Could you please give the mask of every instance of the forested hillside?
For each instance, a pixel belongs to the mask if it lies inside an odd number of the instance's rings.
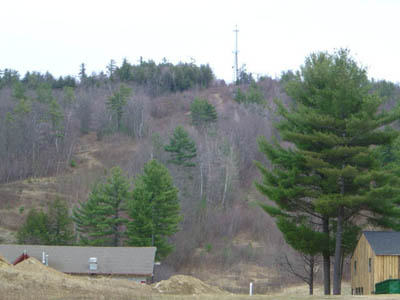
[[[277,271],[283,248],[291,258],[297,258],[284,241],[274,222],[257,204],[258,200],[266,201],[254,188],[254,181],[260,178],[254,160],[269,164],[257,148],[257,137],[263,136],[269,141],[280,138],[273,124],[278,120],[274,98],[280,98],[286,106],[292,102],[284,91],[284,85],[295,75],[291,71],[284,73],[280,79],[262,77],[256,80],[250,74],[242,73],[238,83],[228,85],[215,77],[210,66],[185,63],[174,65],[166,61],[157,64],[152,61],[142,61],[135,66],[124,60],[120,67],[110,60],[106,72],[86,74],[84,63],[80,66],[77,78],[70,76],[55,78],[50,74],[31,72],[22,76],[7,68],[0,73],[0,237],[2,242],[15,242],[18,238],[14,234],[20,229],[32,208],[47,212],[52,203],[61,199],[66,202],[69,212],[87,201],[96,183],[105,181],[115,167],[121,168],[131,186],[136,185],[146,163],[154,159],[166,166],[177,189],[181,216],[177,232],[168,239],[174,249],[163,261],[158,273],[159,278],[175,273],[222,274],[228,271],[238,283],[231,290],[243,288],[248,281],[240,282],[240,278],[252,278],[261,282],[268,288],[276,286],[287,274]],[[388,82],[373,82],[373,89],[389,100],[383,109],[392,108],[400,94],[398,86]],[[188,140],[187,151],[182,155],[178,141],[182,138]],[[130,239],[122,234],[117,244],[124,245]],[[121,222],[121,234],[127,228],[136,229]],[[75,231],[71,242],[79,242]]]

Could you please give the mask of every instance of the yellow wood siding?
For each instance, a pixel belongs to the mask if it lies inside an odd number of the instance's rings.
[[[376,256],[375,267],[375,274],[374,278],[375,282],[376,283],[389,279],[397,279],[399,275],[399,269],[398,271],[399,263],[399,257],[397,256]]]
[[[372,294],[375,290],[375,284],[388,279],[395,279],[400,278],[399,269],[399,256],[376,256],[370,245],[364,235],[362,235],[359,240],[355,250],[351,259],[351,287],[354,293],[356,288],[363,288],[363,294]],[[371,272],[368,267],[370,257],[371,259]],[[357,265],[355,273],[354,269],[354,264],[355,260]]]
[[[375,260],[376,262],[376,256],[364,235],[362,235],[357,245],[352,257],[351,262],[351,287],[354,293],[356,288],[363,288],[363,294],[371,294],[374,290],[375,281],[374,278],[374,271],[376,268]],[[371,272],[369,272],[368,263],[369,265],[369,258],[371,258]],[[354,263],[356,260],[356,273],[354,267]]]

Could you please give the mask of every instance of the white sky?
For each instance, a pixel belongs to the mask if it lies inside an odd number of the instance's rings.
[[[181,61],[188,62],[193,58],[199,63],[209,63],[217,77],[230,82],[233,78],[234,27],[237,23],[239,30],[239,65],[246,64],[248,71],[257,74],[265,74],[273,77],[278,76],[282,70],[297,69],[311,52],[328,51],[343,47],[349,48],[355,59],[368,68],[370,77],[400,82],[400,68],[398,62],[400,51],[399,27],[400,19],[400,0],[292,0],[249,0],[245,1],[223,0],[108,0],[1,0],[0,11],[0,69],[9,68],[16,69],[23,75],[28,71],[50,72],[54,75],[77,75],[82,61],[86,64],[88,73],[104,70],[110,59],[116,60],[119,66],[124,56],[132,63],[137,63],[140,57],[158,62],[164,57],[174,63]]]

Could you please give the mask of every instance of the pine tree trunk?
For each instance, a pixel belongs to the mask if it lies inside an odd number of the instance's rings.
[[[342,246],[341,251],[341,259],[340,274],[340,288],[341,286],[343,275],[344,259],[345,259],[344,250]]]
[[[225,204],[225,200],[227,191],[229,175],[229,168],[228,163],[226,163],[225,172],[225,179],[223,195],[222,200],[222,205],[224,208]]]
[[[340,295],[341,293],[341,272],[342,250],[342,242],[343,222],[343,218],[344,210],[342,206],[340,206],[338,210],[337,223],[336,242],[335,249],[334,270],[333,295]]]
[[[313,295],[313,291],[314,275],[314,271],[315,257],[313,256],[311,256],[310,259],[309,282],[309,294],[312,295]]]
[[[328,249],[324,250],[322,254],[323,256],[324,279],[324,294],[326,295],[330,295],[331,293],[330,265],[330,257],[329,246]],[[329,240],[329,218],[324,218],[323,221],[323,233],[327,235],[328,237],[328,242]]]
[[[199,165],[200,167],[200,199],[202,202],[203,198],[203,165],[201,161]]]
[[[118,246],[119,240],[119,227],[118,225],[114,225],[114,235],[113,246]],[[119,212],[117,209],[115,212],[115,219],[118,219],[119,217]]]

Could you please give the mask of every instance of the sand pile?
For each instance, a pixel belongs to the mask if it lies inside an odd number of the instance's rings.
[[[224,294],[225,292],[217,287],[211,286],[196,278],[191,276],[181,275],[176,275],[171,277],[167,280],[161,281],[153,285],[153,290],[160,293],[167,294],[185,295],[202,294]]]
[[[128,299],[146,297],[151,294],[152,291],[150,286],[122,279],[103,278],[67,275],[44,265],[36,259],[31,257],[14,266],[10,265],[0,257],[0,262],[5,267],[0,267],[0,299],[52,299],[56,298],[87,299]]]
[[[32,257],[28,257],[30,258],[24,260],[16,265],[15,267],[17,270],[30,272],[46,274],[54,276],[66,277],[70,276],[66,274],[44,265],[43,263]]]

